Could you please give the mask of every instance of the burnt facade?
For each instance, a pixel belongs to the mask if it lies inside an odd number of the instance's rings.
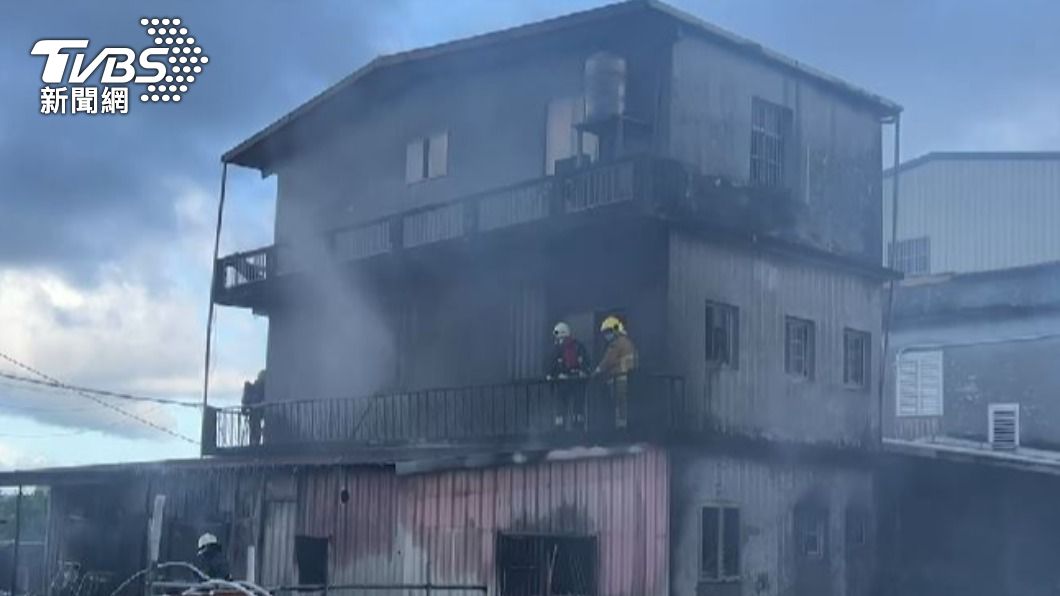
[[[276,244],[223,257],[216,264],[213,300],[269,316],[264,402],[206,410],[203,427],[204,469],[249,458],[256,470],[229,501],[233,529],[248,506],[255,531],[230,530],[230,547],[264,584],[444,584],[497,596],[541,594],[864,595],[875,579],[874,476],[866,467],[880,432],[872,374],[880,367],[880,250],[881,126],[901,110],[896,105],[653,1],[635,1],[377,60],[226,154],[223,161],[277,176]],[[557,382],[544,379],[553,323],[566,320],[597,362],[605,348],[596,331],[609,315],[620,317],[637,347],[638,369],[626,376]],[[556,423],[557,402],[573,394],[581,415]]]

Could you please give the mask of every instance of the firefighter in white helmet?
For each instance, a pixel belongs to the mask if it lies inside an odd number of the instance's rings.
[[[583,344],[573,337],[570,326],[565,322],[561,321],[556,323],[553,329],[553,349],[551,355],[547,379],[555,381],[566,381],[587,378],[589,361],[587,352]],[[565,382],[555,386],[556,402],[555,423],[557,427],[584,421],[584,383],[573,383]]]
[[[219,540],[214,534],[208,532],[201,535],[198,540],[196,566],[211,579],[232,580],[228,564]]]

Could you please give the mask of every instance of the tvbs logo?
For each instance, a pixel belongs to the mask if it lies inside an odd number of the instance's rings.
[[[180,102],[210,60],[179,18],[141,18],[140,23],[155,45],[138,51],[127,47],[105,47],[91,56],[87,51],[89,39],[43,39],[36,42],[30,51],[32,55],[46,57],[42,73],[41,114],[70,114],[128,113],[129,83],[145,86],[139,95],[140,102]],[[98,73],[102,87],[85,86],[86,82]]]

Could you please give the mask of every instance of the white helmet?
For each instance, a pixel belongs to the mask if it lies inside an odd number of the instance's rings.
[[[569,325],[565,322],[560,321],[554,327],[553,332],[554,340],[561,341],[571,336],[571,330]]]
[[[217,537],[211,533],[204,533],[199,537],[198,542],[198,550],[201,550],[211,545],[216,545],[220,543]]]

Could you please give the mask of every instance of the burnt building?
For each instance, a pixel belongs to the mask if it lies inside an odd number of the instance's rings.
[[[238,570],[270,586],[297,584],[435,586],[500,595],[559,594],[868,594],[875,578],[875,482],[869,461],[880,440],[876,387],[881,331],[881,127],[897,118],[900,106],[659,3],[639,0],[377,59],[225,154],[225,164],[253,168],[277,179],[275,244],[219,258],[212,295],[218,305],[251,309],[270,320],[263,400],[246,406],[206,408],[202,461],[6,479],[52,484],[56,502],[85,500],[70,488],[90,477],[130,478],[99,483],[99,500],[128,503],[128,519],[148,519],[155,496],[166,494],[165,525],[190,534],[217,527]],[[636,371],[616,378],[545,380],[553,323],[566,320],[597,361],[605,349],[597,330],[608,315],[620,318],[639,351]],[[55,525],[48,548],[55,559],[72,553],[66,531]]]

